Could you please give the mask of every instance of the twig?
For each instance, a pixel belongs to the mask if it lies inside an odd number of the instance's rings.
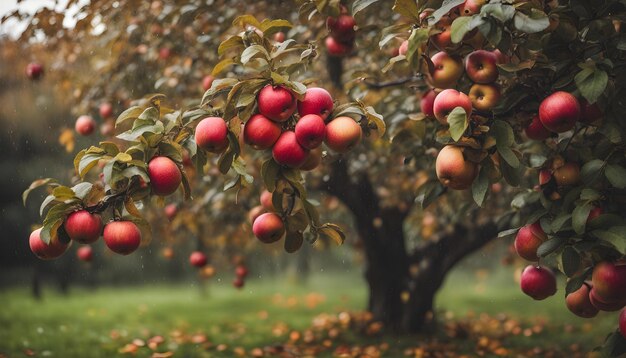
[[[380,89],[388,87],[397,86],[405,84],[411,82],[422,81],[422,75],[413,75],[413,76],[385,82],[381,82],[377,83],[368,81],[365,78],[363,81],[369,88],[376,89]]]

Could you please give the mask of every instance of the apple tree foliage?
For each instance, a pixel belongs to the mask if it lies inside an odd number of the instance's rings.
[[[622,81],[626,40],[621,27],[626,15],[624,3],[616,0],[586,1],[473,1],[476,6],[464,12],[465,0],[328,1],[302,0],[288,21],[244,15],[216,0],[211,4],[225,10],[220,15],[201,2],[187,2],[174,5],[151,2],[145,14],[128,15],[125,1],[104,1],[99,7],[107,17],[101,18],[88,6],[73,30],[62,29],[62,12],[40,10],[20,39],[25,42],[44,32],[51,48],[89,58],[77,42],[67,41],[70,32],[77,39],[93,38],[93,30],[105,20],[124,22],[128,27],[110,26],[96,36],[102,48],[110,49],[115,60],[93,65],[104,75],[76,85],[77,112],[89,111],[102,96],[129,103],[129,88],[147,93],[162,89],[182,107],[176,110],[164,105],[164,95],[150,95],[125,109],[116,120],[117,138],[81,151],[73,161],[80,179],[91,174],[99,160],[105,159],[103,184],[86,181],[69,188],[49,179],[37,180],[29,189],[46,185],[52,190],[40,208],[44,217],[43,241],[55,236],[66,215],[78,207],[128,217],[147,229],[140,207],[151,198],[145,164],[157,153],[171,157],[183,170],[183,154],[189,153],[198,173],[215,168],[226,177],[224,189],[236,192],[261,183],[274,193],[274,202],[290,228],[284,247],[290,252],[301,246],[306,228],[314,239],[320,232],[342,242],[343,234],[335,224],[322,224],[313,203],[308,200],[305,177],[298,170],[281,167],[264,153],[242,156],[241,127],[256,111],[256,94],[268,82],[288,87],[299,99],[324,69],[320,58],[325,31],[324,19],[347,11],[357,19],[357,41],[353,54],[343,60],[344,105],[337,105],[331,117],[347,114],[359,122],[364,132],[373,134],[359,149],[381,187],[384,205],[401,207],[407,212],[415,201],[428,210],[443,213],[442,220],[463,221],[463,214],[494,217],[510,226],[499,237],[513,236],[522,225],[538,222],[549,238],[536,250],[542,265],[554,266],[569,278],[563,293],[568,294],[580,288],[600,261],[619,261],[626,253],[626,230],[623,207],[626,185]],[[436,67],[431,57],[441,51],[459,60],[476,50],[500,51],[495,84],[501,93],[496,105],[487,110],[451,110],[446,125],[421,112],[418,104],[422,93],[432,88]],[[573,129],[533,141],[524,133],[545,98],[558,90],[573,94],[580,102],[581,114]],[[464,158],[479,168],[469,190],[455,192],[439,182],[434,169],[436,153],[447,144],[463,148]],[[196,148],[193,138],[194,125],[204,116],[222,116],[229,125],[229,148],[216,157]],[[208,62],[216,79],[210,89],[193,101],[198,89],[184,83],[196,83]],[[465,71],[450,87],[468,94],[474,84]],[[618,333],[609,336],[605,350],[617,352],[624,343]],[[140,86],[139,77],[161,72],[163,77],[151,77],[154,88]],[[272,37],[277,31],[289,34],[287,41],[274,44]],[[403,40],[408,41],[405,54],[390,54]],[[191,198],[191,185],[185,177],[183,184],[184,197]],[[193,46],[184,46],[175,39],[194,38]],[[594,207],[602,209],[600,216],[587,220]],[[163,47],[173,50],[173,59],[160,54]],[[25,17],[17,12],[2,20]],[[252,162],[260,162],[260,170],[251,169]],[[576,169],[563,174],[564,164]],[[158,61],[170,62],[163,71]],[[543,169],[546,180],[536,180]]]

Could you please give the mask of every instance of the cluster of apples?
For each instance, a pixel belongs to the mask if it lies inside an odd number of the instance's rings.
[[[456,107],[461,107],[469,119],[474,109],[482,112],[492,110],[500,99],[500,88],[495,82],[499,75],[497,64],[501,61],[499,51],[475,50],[467,55],[464,61],[443,51],[438,52],[431,57],[433,69],[429,77],[429,82],[434,88],[424,93],[420,101],[421,109],[425,116],[435,117],[442,125],[448,125],[448,116]],[[478,173],[478,164],[466,160],[463,154],[464,148],[452,145],[448,145],[439,152],[436,162],[436,173],[441,183],[451,189],[462,190],[469,188]],[[464,71],[472,82],[468,95],[453,88],[464,74]],[[406,51],[406,47],[400,46],[400,54]]]
[[[115,129],[115,122],[113,118],[113,108],[112,104],[108,102],[103,102],[99,107],[99,112],[100,116],[104,122],[103,123],[100,128],[102,136],[109,136],[113,134]],[[83,136],[87,136],[91,135],[94,131],[96,127],[96,122],[92,116],[88,115],[82,115],[77,118],[75,125],[75,131],[79,134]]]
[[[250,210],[248,217],[252,226],[253,233],[262,243],[273,243],[281,239],[285,233],[285,226],[281,217],[277,214],[272,201],[272,195],[273,194],[266,190],[261,193],[260,200],[261,205],[255,207]]]
[[[356,35],[355,27],[356,23],[354,17],[346,13],[348,9],[342,8],[342,13],[337,17],[328,17],[326,23],[329,34],[325,41],[326,48],[329,55],[337,57],[344,57],[352,52]]]
[[[40,238],[41,228],[32,232],[29,239],[29,243],[31,250],[38,258],[46,260],[58,258],[65,253],[73,241],[87,245],[95,243],[102,236],[107,247],[112,251],[119,254],[127,255],[133,252],[139,247],[141,240],[141,233],[137,226],[131,221],[112,221],[104,226],[100,216],[83,209],[70,213],[63,223],[62,228],[59,228],[57,236],[52,239],[49,244],[44,243]],[[84,261],[90,261],[92,257],[92,251],[81,247],[77,252],[78,257]]]
[[[233,281],[233,286],[238,289],[242,289],[245,284],[245,280],[248,275],[249,272],[247,267],[243,261],[244,260],[240,260],[236,265],[234,273],[235,273],[235,277]]]

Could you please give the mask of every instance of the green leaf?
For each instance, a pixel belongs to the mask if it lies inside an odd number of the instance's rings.
[[[450,127],[449,129],[451,137],[454,141],[458,141],[466,130],[469,125],[467,114],[462,107],[455,107],[450,113],[447,118]]]
[[[99,154],[85,154],[81,159],[79,163],[78,172],[81,179],[97,164],[100,159],[102,159],[103,155]]]
[[[586,279],[586,275],[581,275],[572,278],[567,281],[565,292],[565,296],[566,296],[580,289],[584,283]]]
[[[465,0],[444,0],[442,4],[431,16],[428,20],[428,24],[431,26],[437,23],[443,16],[448,14],[451,10],[465,2]],[[414,22],[419,22],[419,13],[417,13],[416,21]],[[417,2],[414,0],[409,0],[414,4]]]
[[[236,62],[232,59],[234,58],[226,58],[224,59],[223,59],[214,66],[211,72],[211,76],[215,76],[219,74],[224,70],[230,66],[235,64]]]
[[[577,250],[570,246],[566,246],[563,250],[560,256],[561,264],[564,273],[569,277],[573,276],[577,272],[581,265],[581,258]]]
[[[613,247],[623,255],[626,254],[626,226],[614,226],[606,230],[595,230],[591,232],[592,235],[605,242]]]
[[[372,4],[378,1],[379,0],[355,0],[352,4],[352,15],[354,16],[359,12],[363,10]]]
[[[302,203],[305,210],[310,221],[314,226],[318,226],[320,222],[320,219],[319,214],[317,210],[313,204],[309,201],[305,199],[306,200],[302,200]]]
[[[581,169],[580,176],[582,181],[586,184],[591,184],[597,178],[599,173],[601,173],[602,168],[604,164],[603,160],[595,159],[584,164]]]
[[[514,136],[512,127],[506,122],[501,120],[495,120],[491,128],[494,133],[494,137],[496,140],[496,145],[498,152],[505,161],[513,168],[517,168],[520,166],[520,162],[518,158],[515,154],[511,149],[511,147],[514,143]]]
[[[74,196],[82,200],[88,195],[91,190],[94,184],[86,182],[82,182],[72,187],[71,189],[74,194]]]
[[[469,27],[472,22],[473,15],[472,17],[468,16],[462,16],[457,18],[453,22],[451,26],[451,39],[452,43],[460,43],[468,32],[474,29]]]
[[[505,230],[498,233],[498,238],[502,238],[512,236],[516,234],[519,230],[519,228],[513,228],[511,229]]]
[[[479,207],[481,207],[485,199],[489,186],[489,182],[487,170],[483,166],[480,170],[479,174],[472,184],[472,195],[474,200]]]
[[[115,127],[128,120],[134,120],[138,118],[139,116],[144,110],[143,108],[138,106],[134,106],[127,109],[120,114],[117,119],[115,123]]]
[[[264,37],[268,37],[278,32],[292,28],[293,26],[288,20],[280,19],[276,19],[272,20],[268,19],[264,19],[261,23],[259,29],[264,32]]]
[[[270,57],[269,53],[267,51],[263,46],[259,45],[253,45],[246,48],[241,54],[240,60],[242,64],[246,64],[254,58],[262,58],[266,61],[269,61]]]
[[[42,178],[44,179],[39,179],[34,181],[30,184],[29,188],[24,191],[22,195],[23,203],[24,206],[30,193],[31,192],[40,187],[48,184],[52,185],[57,183],[56,179],[50,178]]]
[[[406,58],[409,63],[409,65],[415,68],[418,63],[421,56],[422,47],[427,41],[429,37],[429,28],[422,28],[420,29],[414,29],[411,34],[408,40],[408,46],[407,51]]]
[[[230,169],[235,158],[236,153],[233,151],[229,149],[221,155],[218,161],[218,167],[221,173],[224,174],[228,173],[229,169]]]
[[[301,248],[304,241],[303,233],[298,231],[292,231],[287,233],[285,237],[284,248],[287,253],[293,253],[297,251]]]
[[[157,122],[153,124],[146,123],[148,124],[143,124],[137,127],[125,132],[118,135],[117,138],[127,141],[136,141],[138,137],[142,136],[147,133],[152,133],[159,134],[164,132],[164,128],[162,122]]]
[[[552,253],[561,247],[566,241],[564,238],[560,237],[554,237],[547,240],[540,245],[537,250],[537,255],[540,257],[545,257]]]
[[[542,11],[532,8],[530,15],[526,15],[525,13],[518,11],[515,13],[513,25],[518,30],[530,34],[539,32],[545,30],[549,25],[549,19],[547,15]]]
[[[220,44],[218,48],[218,56],[221,56],[228,51],[235,48],[239,48],[244,46],[244,44],[243,39],[239,36],[232,36],[226,40],[221,43]]]
[[[585,67],[575,76],[575,80],[577,87],[585,98],[590,103],[595,103],[605,90],[608,82],[608,74],[603,70],[596,68]]]
[[[574,230],[577,234],[581,234],[585,232],[585,228],[588,216],[590,211],[591,211],[592,207],[589,203],[585,203],[584,205],[576,206],[572,213],[572,226]]]
[[[424,184],[418,188],[416,195],[416,201],[420,204],[423,209],[427,207],[437,199],[444,192],[444,188],[439,181],[429,181]]]
[[[419,11],[416,0],[395,0],[392,10],[401,15],[410,18],[415,22],[419,22]],[[463,3],[463,0],[457,0],[457,2]]]
[[[560,231],[563,226],[566,223],[572,218],[572,214],[567,213],[563,213],[555,218],[551,223],[550,226],[551,232],[556,232]]]
[[[505,4],[497,3],[490,3],[482,6],[481,9],[480,15],[484,17],[486,16],[490,16],[498,20],[503,23],[504,23],[510,20],[515,16],[516,12],[514,6]]]
[[[383,116],[375,111],[375,109],[371,106],[365,106],[364,109],[365,114],[369,122],[374,123],[380,136],[384,135],[384,134],[386,130],[386,125],[384,121]]]
[[[601,198],[601,194],[597,191],[593,189],[586,188],[581,191],[580,198],[581,200],[590,201],[595,201]]]
[[[623,166],[608,164],[605,169],[605,175],[609,182],[615,187],[619,189],[623,189],[626,188],[626,170]]]

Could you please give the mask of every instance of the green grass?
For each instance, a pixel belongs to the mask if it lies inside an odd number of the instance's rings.
[[[54,357],[110,357],[118,354],[118,349],[136,338],[146,339],[154,335],[161,335],[169,339],[161,350],[171,349],[179,356],[232,356],[232,347],[239,346],[248,349],[286,342],[286,336],[275,337],[271,329],[279,323],[287,324],[288,331],[306,329],[317,314],[360,310],[365,306],[366,290],[358,274],[317,274],[312,276],[307,285],[297,285],[284,278],[274,278],[266,280],[250,280],[242,291],[237,291],[227,282],[213,282],[204,296],[195,286],[145,286],[137,288],[102,288],[95,291],[76,289],[68,296],[61,296],[50,290],[45,292],[44,300],[39,302],[32,299],[26,289],[12,289],[0,293],[0,355],[23,356],[24,350],[31,349],[38,353],[48,352]],[[521,335],[506,337],[503,345],[521,349],[529,349],[533,347],[560,348],[578,344],[588,350],[601,343],[605,334],[615,327],[616,315],[603,314],[592,320],[584,320],[571,315],[565,308],[561,292],[548,300],[535,302],[520,293],[509,270],[503,269],[497,273],[480,279],[473,273],[458,271],[450,277],[438,297],[439,309],[445,309],[442,316],[459,318],[469,322],[483,312],[494,316],[503,313],[529,327],[537,323],[546,328],[544,332],[528,337]],[[174,330],[180,330],[184,335],[203,331],[214,345],[224,343],[230,348],[219,354],[215,349],[207,350],[198,345],[184,344],[173,346],[169,338]],[[393,342],[389,357],[400,353],[404,347],[418,345],[414,336],[398,339],[386,337],[368,341],[355,335],[345,335],[345,342],[352,344],[378,343],[386,339]],[[324,299],[312,308],[306,305],[307,297],[312,291]],[[472,341],[458,344],[471,353],[474,347]],[[150,351],[144,347],[137,356],[149,356]],[[122,335],[116,339],[111,338],[112,330]]]

